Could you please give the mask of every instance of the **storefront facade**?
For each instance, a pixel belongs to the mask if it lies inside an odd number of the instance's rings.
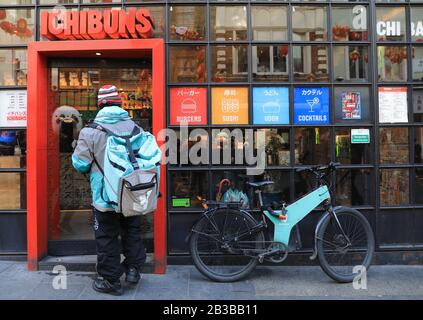
[[[152,242],[149,251],[175,259],[189,255],[185,239],[192,224],[202,211],[201,199],[217,199],[219,182],[226,178],[238,189],[249,195],[251,210],[256,209],[254,195],[244,188],[246,180],[272,179],[276,184],[265,191],[265,200],[271,202],[282,198],[289,203],[303,194],[312,186],[309,177],[297,174],[295,167],[339,161],[343,167],[334,175],[336,203],[355,207],[366,214],[375,231],[378,251],[382,253],[405,252],[408,257],[418,256],[423,244],[423,163],[423,28],[423,1],[175,1],[13,0],[0,5],[0,116],[2,154],[0,158],[0,254],[29,254],[34,269],[40,256],[93,253],[93,243],[90,231],[89,192],[85,178],[74,173],[69,165],[69,156],[78,125],[67,127],[65,106],[77,109],[83,125],[96,112],[94,91],[105,82],[117,82],[125,102],[124,106],[141,126],[156,133],[163,128],[175,129],[177,136],[178,156],[164,168],[163,219],[146,220],[145,237]],[[121,34],[96,29],[84,35],[81,31],[62,37],[43,29],[43,12],[65,11],[78,13],[87,12],[104,17],[122,8],[129,14],[132,8],[149,10],[155,30],[151,33]],[[242,148],[250,143],[266,151],[264,172],[256,176],[247,175],[248,162]],[[317,212],[301,222],[299,230],[304,252],[311,249],[314,226],[322,212]],[[226,141],[234,154],[241,150],[239,159],[232,155],[225,163],[209,161],[216,150]],[[148,42],[163,43],[163,68],[154,69],[155,57]],[[44,78],[36,72],[34,51],[45,52]],[[163,71],[163,103],[158,103],[152,86]],[[200,146],[209,151],[199,163],[193,161],[188,152]],[[49,138],[55,127],[50,118],[59,117],[60,142]],[[47,150],[41,163],[35,152],[34,142],[42,150]],[[46,176],[42,169],[49,162],[57,174]],[[28,101],[28,132],[22,109]],[[246,139],[248,128],[254,131],[253,142]],[[232,135],[241,135],[241,143],[231,143]],[[39,222],[43,225],[40,233],[30,233]],[[34,200],[41,191],[47,203]],[[35,113],[44,108],[45,114],[38,119]],[[37,131],[44,125],[49,127],[42,135]],[[188,132],[179,126],[183,122],[188,122]],[[258,132],[264,132],[264,141],[259,141]],[[44,184],[40,184],[38,175],[44,175]],[[231,132],[215,132],[228,127]],[[49,152],[53,152],[55,160],[49,160]],[[34,103],[34,91],[40,94]]]

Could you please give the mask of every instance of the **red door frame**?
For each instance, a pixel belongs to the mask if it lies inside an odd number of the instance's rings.
[[[96,57],[96,53],[100,52],[102,57],[123,58],[145,56],[146,52],[152,55],[152,92],[153,114],[153,134],[157,137],[160,130],[166,127],[164,60],[164,39],[126,39],[124,40],[100,40],[32,42],[28,44],[28,97],[27,150],[27,234],[28,270],[38,270],[38,261],[47,255],[48,231],[48,205],[49,201],[48,172],[48,162],[47,127],[50,120],[47,110],[48,96],[48,58],[61,57],[77,58],[84,57]],[[162,175],[160,190],[162,196],[159,200],[157,209],[154,215],[154,267],[155,273],[165,273],[167,262],[166,235],[166,182],[165,165],[161,165]]]

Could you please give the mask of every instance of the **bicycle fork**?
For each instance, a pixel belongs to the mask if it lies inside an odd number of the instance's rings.
[[[347,243],[346,247],[350,246],[351,244],[350,240],[343,229],[336,214],[336,209],[341,207],[337,207],[333,208],[331,205],[327,205],[326,212],[319,220],[315,230],[315,236],[314,247],[312,256],[309,257],[310,260],[314,260],[316,259],[318,254],[317,247],[317,241],[319,240],[324,241],[323,239],[319,239],[318,236],[319,231],[325,220],[329,218],[333,218],[346,241]]]

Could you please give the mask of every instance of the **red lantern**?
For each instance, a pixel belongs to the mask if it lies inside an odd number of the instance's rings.
[[[288,46],[286,45],[284,46],[280,46],[279,51],[280,55],[283,57],[285,57],[288,53]]]
[[[17,20],[16,26],[16,30],[20,33],[25,33],[27,29],[28,24],[27,23],[26,19],[22,18],[21,18]]]
[[[1,9],[0,12],[0,20],[4,20],[6,17],[6,10],[5,9]]]
[[[11,23],[8,21],[2,21],[0,24],[0,28],[6,32],[8,33],[12,33],[12,28],[13,28]]]
[[[356,50],[355,50],[351,52],[350,55],[350,59],[353,61],[357,61],[359,57],[360,56],[358,51]]]
[[[406,59],[407,57],[407,52],[406,48],[402,48],[401,51],[401,57],[402,59]]]

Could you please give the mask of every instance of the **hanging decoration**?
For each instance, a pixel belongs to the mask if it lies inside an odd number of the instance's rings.
[[[32,30],[28,28],[28,23],[26,19],[22,18],[18,19],[16,23],[16,25],[6,20],[2,19],[1,10],[0,11],[0,20],[5,20],[0,23],[0,28],[5,32],[12,35],[15,35],[21,38],[28,38],[32,36]]]
[[[279,53],[281,57],[286,57],[288,53],[288,46],[286,45],[282,46],[280,46],[279,49]]]
[[[195,78],[196,82],[205,82],[206,78],[205,55],[206,57],[205,51],[205,47],[197,47],[198,52],[197,55],[195,71]]]

